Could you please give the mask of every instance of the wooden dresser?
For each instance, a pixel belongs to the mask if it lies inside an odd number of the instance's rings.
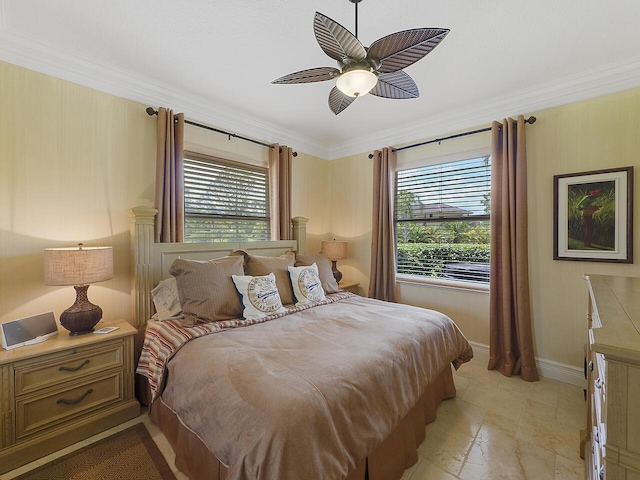
[[[586,277],[589,290],[589,306],[588,310],[589,338],[587,353],[587,429],[584,433],[584,454],[588,479],[627,480],[640,480],[640,278],[591,275]]]
[[[38,344],[0,352],[0,474],[15,468],[140,415],[140,407],[134,396],[134,382],[133,335],[137,332],[128,322],[120,321],[102,321],[95,327],[116,326],[120,328],[107,334],[89,334],[72,337],[60,325],[58,335]]]

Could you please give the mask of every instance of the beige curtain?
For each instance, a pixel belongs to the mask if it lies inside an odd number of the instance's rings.
[[[271,224],[272,238],[275,240],[287,240],[292,239],[291,214],[291,180],[292,158],[292,148],[283,145],[273,144],[269,154],[269,160]]]
[[[158,212],[155,225],[155,243],[184,242],[184,199],[183,162],[184,126],[184,114],[174,115],[172,110],[161,107],[158,109],[157,128],[157,150],[156,173],[155,205]]]
[[[396,167],[396,154],[390,146],[374,152],[373,207],[372,231],[371,266],[370,281],[368,293],[369,297],[387,301],[395,302],[395,283],[396,277],[394,227],[393,221],[394,209],[393,201],[394,197],[394,183]]]
[[[492,127],[491,225],[491,260],[490,315],[490,356],[488,369],[496,369],[506,376],[518,373],[526,382],[539,380],[535,363],[531,327],[528,273],[528,234],[526,150],[524,116],[519,116],[516,123],[512,118],[506,119],[501,123],[493,122]]]

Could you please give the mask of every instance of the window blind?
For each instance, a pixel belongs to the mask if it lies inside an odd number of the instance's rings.
[[[197,156],[193,154],[185,154],[184,165],[185,209],[185,242],[221,242],[270,240],[269,188],[268,169],[238,163],[211,157]]]
[[[395,216],[398,273],[472,281],[489,282],[490,215],[491,163],[489,156],[481,157],[397,171],[396,178]]]

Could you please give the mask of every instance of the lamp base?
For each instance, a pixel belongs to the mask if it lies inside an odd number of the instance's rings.
[[[337,261],[336,260],[332,260],[332,272],[334,277],[338,283],[340,282],[343,276],[341,272],[337,269],[336,263]]]
[[[87,292],[89,285],[73,286],[76,291],[76,300],[74,304],[60,315],[60,322],[63,327],[70,331],[70,336],[75,336],[93,332],[93,327],[101,320],[103,312],[100,307],[91,303],[87,297]]]

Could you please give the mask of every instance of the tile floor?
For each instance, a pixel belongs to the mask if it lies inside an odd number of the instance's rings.
[[[427,438],[419,448],[419,461],[404,473],[402,480],[474,480],[493,479],[577,480],[585,478],[583,463],[579,456],[579,431],[587,423],[582,388],[543,378],[540,382],[527,383],[517,377],[507,378],[494,371],[487,371],[485,360],[474,360],[462,366],[454,376],[458,393],[455,399],[444,401],[439,407],[437,420],[427,426]],[[186,476],[176,470],[173,464],[174,455],[167,441],[146,414],[133,420],[3,475],[1,480],[9,480],[29,470],[138,422],[145,424],[179,480],[187,480]]]
[[[565,480],[585,478],[584,464],[579,455],[579,432],[586,424],[586,408],[582,388],[556,381],[542,378],[539,382],[527,383],[518,377],[508,378],[494,371],[486,371],[486,360],[473,360],[461,367],[454,377],[457,389],[457,398],[442,402],[439,407],[437,420],[427,426],[427,438],[419,448],[419,461],[405,472],[401,480],[432,480],[537,479]]]

